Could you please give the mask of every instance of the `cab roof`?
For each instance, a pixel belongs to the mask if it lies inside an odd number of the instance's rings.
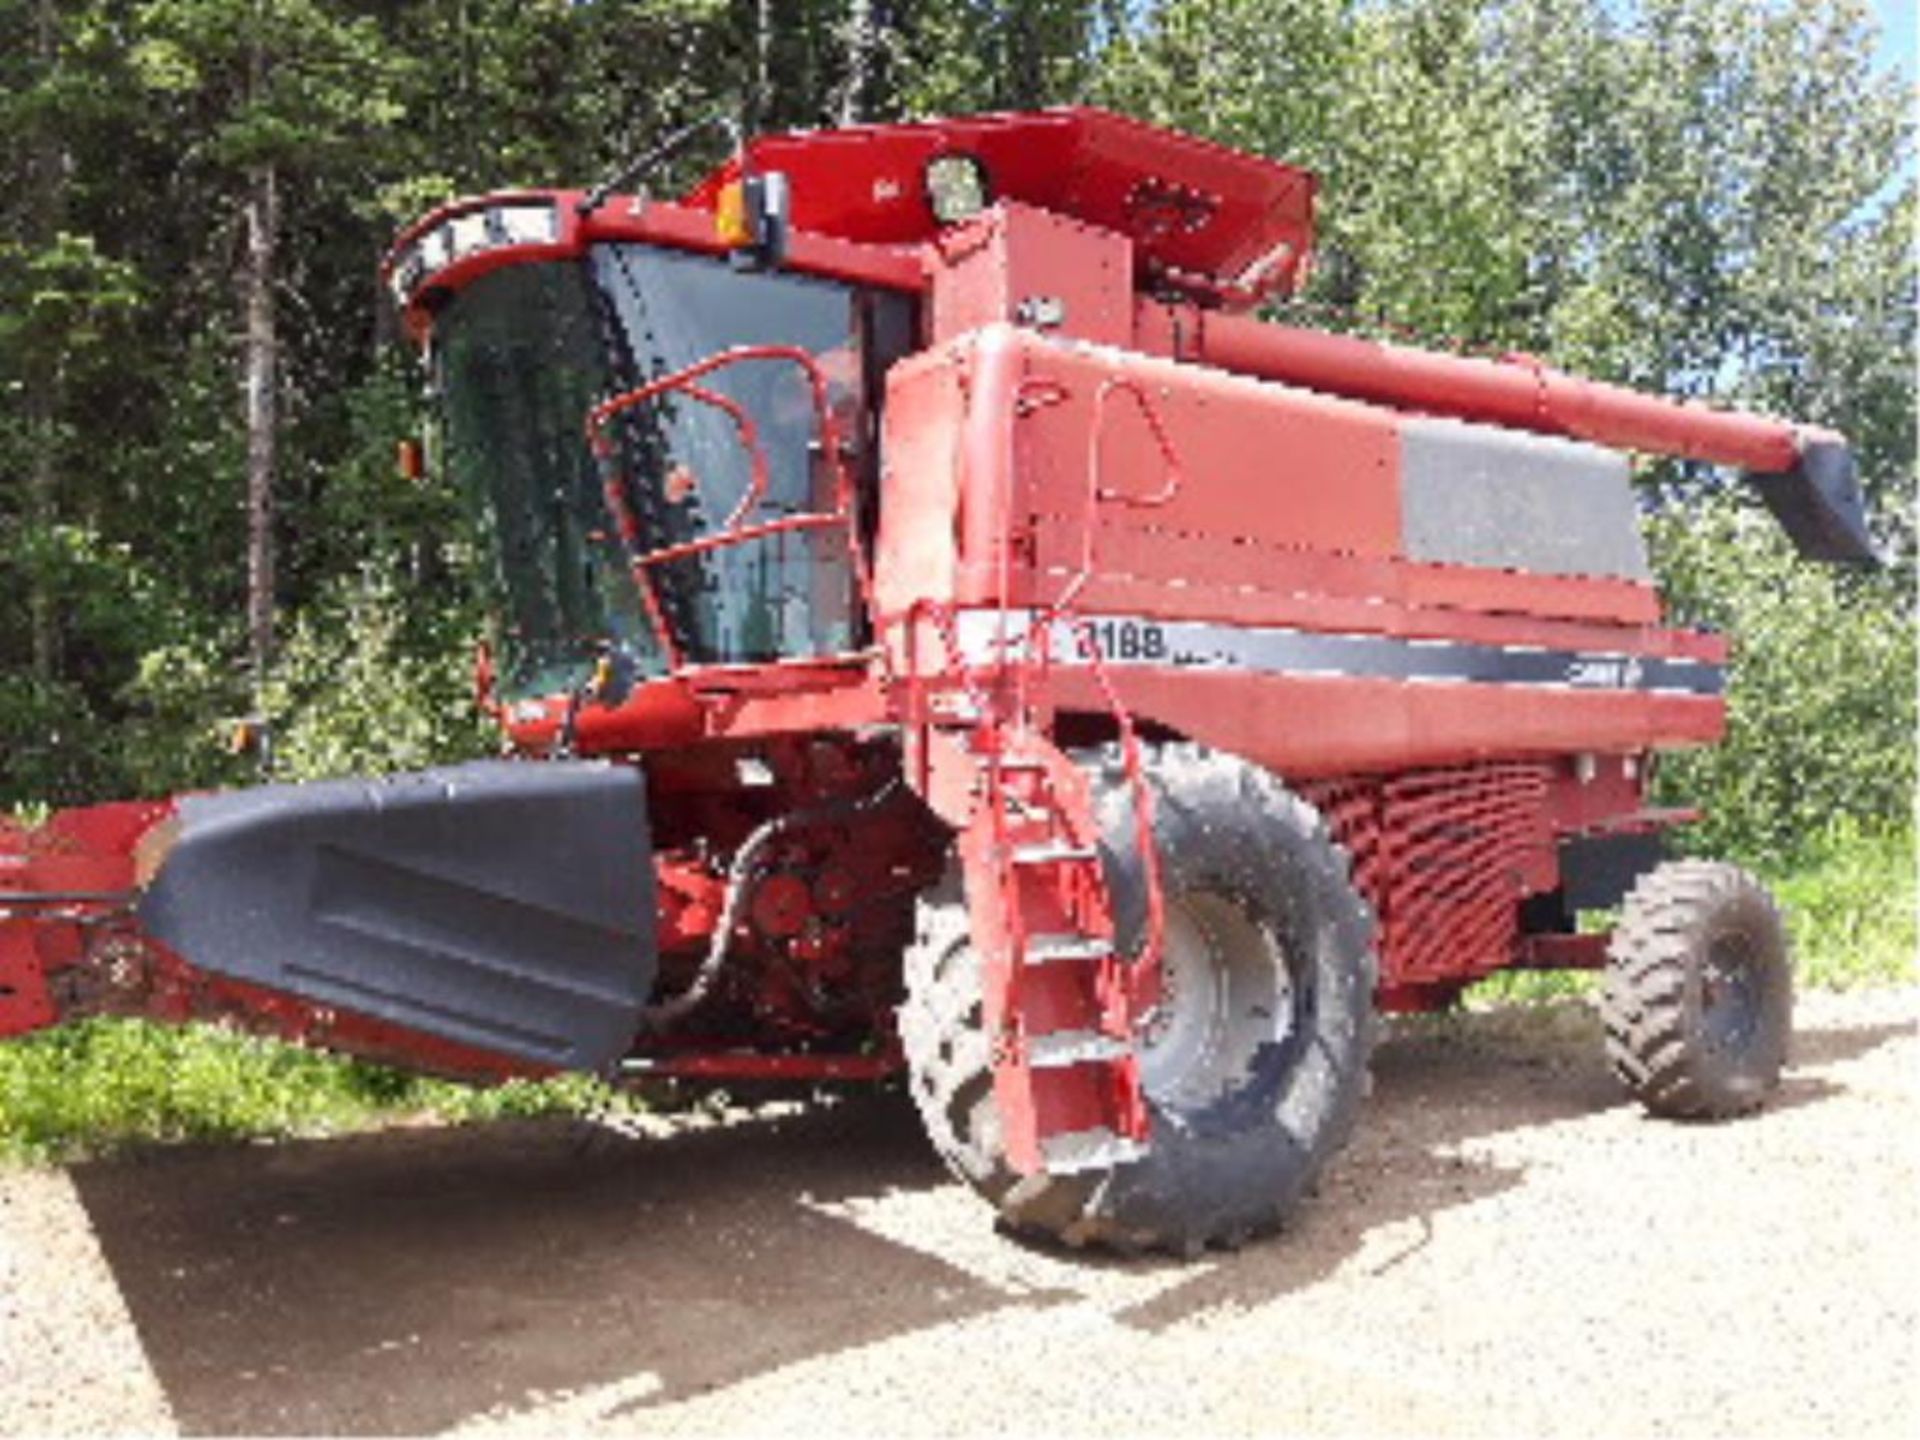
[[[928,162],[952,153],[972,156],[984,170],[989,202],[1010,199],[1127,235],[1146,283],[1199,291],[1235,308],[1295,287],[1311,246],[1316,178],[1308,171],[1097,109],[1060,109],[762,135],[696,185],[685,203],[707,210],[716,207],[723,186],[745,173],[783,171],[791,182],[793,228],[867,244],[913,244],[932,240],[940,230],[926,182]]]

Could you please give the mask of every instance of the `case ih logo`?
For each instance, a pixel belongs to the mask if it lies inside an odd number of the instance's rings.
[[[1574,659],[1568,666],[1567,684],[1580,688],[1635,689],[1640,686],[1643,675],[1642,662],[1637,657],[1623,656],[1582,656]]]

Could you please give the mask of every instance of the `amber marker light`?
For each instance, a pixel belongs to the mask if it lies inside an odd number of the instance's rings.
[[[725,244],[736,247],[751,245],[755,240],[747,213],[743,181],[736,179],[726,183],[719,192],[716,202],[714,221],[716,236]]]

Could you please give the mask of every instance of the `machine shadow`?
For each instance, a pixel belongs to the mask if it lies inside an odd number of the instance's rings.
[[[1254,1245],[1117,1315],[1123,1323],[1156,1332],[1220,1307],[1255,1308],[1316,1283],[1350,1263],[1384,1275],[1430,1243],[1432,1218],[1443,1211],[1483,1201],[1527,1182],[1527,1169],[1463,1153],[1462,1144],[1499,1133],[1588,1117],[1625,1102],[1600,1060],[1597,1021],[1581,1007],[1565,1006],[1546,1014],[1453,1014],[1389,1023],[1372,1063],[1373,1089],[1349,1145],[1323,1178],[1317,1193],[1275,1240]]]
[[[784,1118],[587,1146],[567,1123],[498,1125],[239,1148],[191,1148],[76,1166],[72,1177],[177,1420],[188,1434],[428,1433],[485,1412],[651,1372],[659,1382],[649,1400],[675,1399],[802,1359],[1011,1303],[1009,1296],[930,1256],[871,1235],[816,1208],[849,1194],[946,1182],[904,1102],[876,1096]]]
[[[1570,1006],[1553,1016],[1470,1015],[1395,1027],[1375,1058],[1376,1085],[1352,1144],[1284,1235],[1183,1271],[1179,1261],[1038,1253],[1043,1283],[1010,1286],[978,1271],[978,1233],[949,1255],[940,1234],[893,1239],[849,1217],[841,1201],[899,1203],[952,1184],[930,1152],[905,1097],[879,1093],[788,1116],[582,1146],[577,1126],[521,1123],[235,1148],[186,1148],[76,1166],[72,1176],[176,1418],[187,1433],[420,1433],[605,1385],[624,1391],[614,1411],[631,1415],[799,1362],[1010,1306],[1054,1306],[1087,1300],[1074,1278],[1118,1270],[1172,1282],[1111,1312],[1121,1323],[1157,1331],[1219,1307],[1272,1305],[1353,1263],[1384,1275],[1424,1246],[1431,1217],[1527,1183],[1527,1168],[1462,1151],[1466,1141],[1591,1116],[1629,1104],[1605,1069],[1592,1012]],[[1805,1032],[1780,1105],[1815,1104],[1846,1087],[1807,1069],[1857,1058],[1912,1027]]]

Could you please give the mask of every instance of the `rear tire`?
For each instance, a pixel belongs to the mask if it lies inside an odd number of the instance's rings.
[[[1601,1004],[1612,1070],[1650,1113],[1671,1119],[1719,1119],[1753,1111],[1776,1089],[1786,1056],[1791,1025],[1792,979],[1788,940],[1779,914],[1763,885],[1737,866],[1718,862],[1680,861],[1662,865],[1642,878],[1629,896],[1613,938]]]
[[[916,1099],[931,1139],[952,1170],[992,1203],[1013,1230],[1078,1245],[1193,1253],[1274,1229],[1292,1212],[1350,1132],[1364,1089],[1376,1022],[1371,999],[1377,972],[1371,914],[1349,881],[1347,861],[1315,811],[1268,773],[1230,756],[1182,745],[1150,751],[1146,762],[1166,904],[1167,998],[1142,1024],[1142,1078],[1152,1118],[1150,1149],[1141,1160],[1072,1175],[1018,1177],[1007,1164],[1000,1141],[978,968],[957,869],[922,900],[918,939],[909,952],[901,1031]],[[1121,951],[1136,953],[1145,929],[1146,890],[1133,824],[1132,797],[1116,752],[1100,755],[1094,789],[1102,851]]]

